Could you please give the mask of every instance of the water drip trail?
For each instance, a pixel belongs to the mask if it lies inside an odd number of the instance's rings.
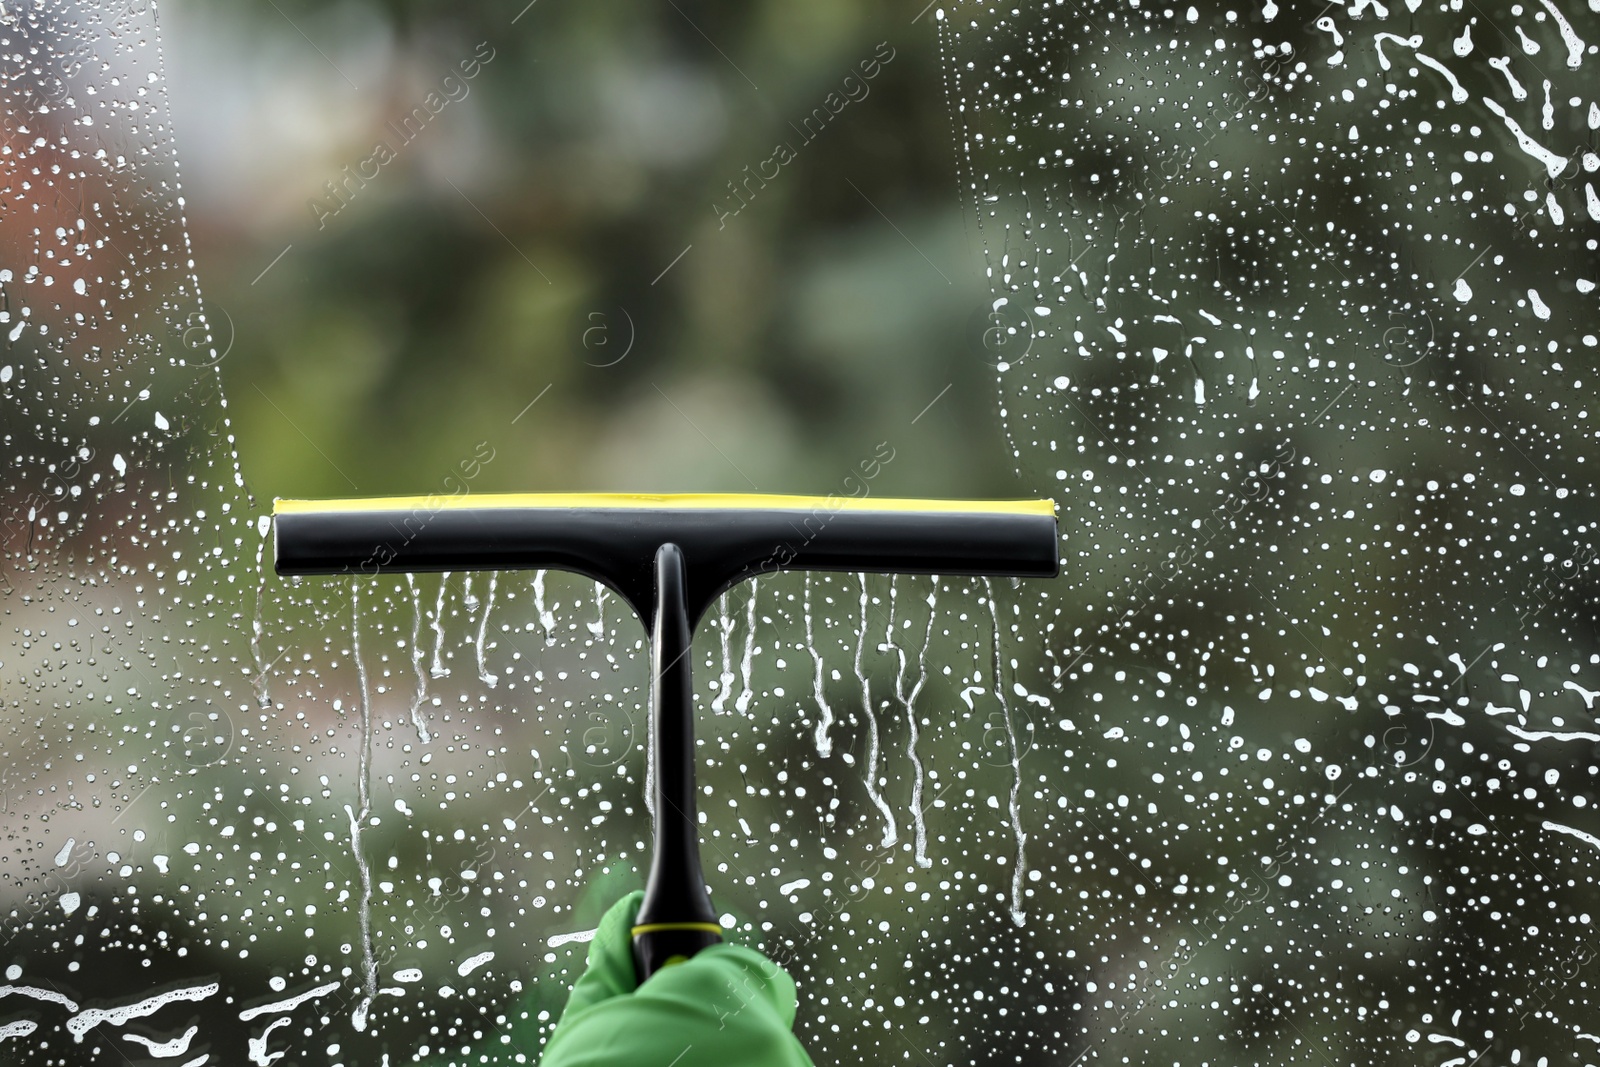
[[[735,703],[735,710],[741,714],[746,713],[753,698],[752,679],[757,615],[757,579],[751,579],[749,583],[749,596],[746,607],[746,621],[743,652],[740,669],[741,679],[741,692]]]
[[[492,689],[498,685],[498,677],[488,669],[485,658],[489,623],[496,596],[498,572],[491,572],[475,644],[478,674],[481,681]]]
[[[545,599],[545,586],[547,571],[541,570],[535,572],[533,584],[535,603],[535,610],[545,631],[546,643],[551,645],[555,642],[556,620],[553,612],[547,609]]]
[[[443,664],[442,653],[445,636],[442,621],[446,593],[450,572],[446,571],[441,574],[440,584],[431,625],[435,636],[430,673],[433,678],[438,679],[449,676],[451,670]]]
[[[868,619],[869,597],[866,573],[859,573],[858,578],[860,585],[860,623],[854,663],[855,673],[862,690],[862,705],[868,727],[868,750],[865,774],[866,787],[869,798],[882,815],[885,823],[880,845],[885,848],[893,847],[897,840],[897,828],[893,811],[879,792],[878,777],[880,750],[878,720],[873,707],[869,680],[864,670],[863,655],[868,637]]]
[[[604,604],[606,588],[601,582],[595,582],[595,591],[596,621],[588,624],[587,628],[592,635],[597,638],[603,637],[605,630]]]
[[[913,766],[912,809],[916,864],[924,869],[931,868],[932,862],[927,853],[927,830],[923,799],[925,774],[918,751],[919,731],[915,709],[916,701],[927,681],[926,658],[936,615],[938,580],[936,574],[933,578],[933,588],[927,599],[929,614],[922,647],[918,657],[919,678],[908,694],[905,688],[905,682],[908,660],[905,649],[896,642],[894,636],[894,622],[897,597],[897,578],[891,582],[888,639],[888,648],[897,655],[896,696],[904,709],[908,728],[907,754]]]
[[[826,758],[831,754],[832,744],[829,732],[835,717],[824,693],[824,662],[815,642],[811,604],[812,574],[807,570],[804,582],[803,614],[807,646],[815,665],[814,692],[820,715],[815,731],[815,737],[819,756]]]
[[[1003,684],[1001,641],[998,614],[992,583],[986,576],[984,586],[993,628],[994,670],[994,690],[1003,710],[1006,734],[1013,773],[1008,808],[1016,844],[1016,856],[1013,870],[1010,912],[1013,923],[1019,927],[1024,925],[1026,916],[1022,904],[1023,887],[1026,873],[1026,861],[1025,850],[1027,837],[1022,826],[1020,809],[1021,765],[1022,755],[1018,748],[1011,710]]]
[[[368,1011],[378,991],[378,967],[374,947],[371,916],[372,900],[372,877],[362,847],[363,829],[371,810],[370,779],[372,724],[368,679],[360,643],[360,614],[359,599],[360,577],[352,578],[352,652],[358,671],[361,742],[358,785],[358,810],[345,806],[350,826],[350,844],[353,858],[357,866],[361,889],[358,907],[364,986],[364,1000],[354,1011],[352,1021],[358,1030],[365,1030]]]
[[[272,519],[263,515],[256,524],[260,535],[256,553],[256,571],[258,575],[250,645],[256,668],[255,691],[258,707],[270,709],[271,703],[268,678],[271,665],[265,661],[261,643],[264,632],[263,618],[266,578],[264,567],[264,552]]]
[[[416,687],[411,704],[411,718],[421,743],[426,744],[431,740],[423,717],[421,709],[427,698],[427,674],[424,668],[422,651],[420,645],[420,633],[423,611],[418,588],[413,574],[407,571],[406,579],[413,607],[413,614],[410,643],[411,664],[416,677]]]
[[[654,805],[655,793],[655,778],[656,740],[653,720],[647,719],[645,764],[644,799],[645,808],[653,829],[656,810]]]
[[[718,614],[717,627],[719,634],[722,668],[716,696],[711,703],[711,710],[717,714],[724,714],[727,700],[735,677],[732,661],[731,644],[731,632],[734,626],[734,620],[728,610],[728,595],[725,591],[718,599]]]

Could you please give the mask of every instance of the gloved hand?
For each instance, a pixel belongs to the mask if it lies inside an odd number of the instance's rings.
[[[797,1005],[794,982],[782,969],[751,948],[725,943],[708,947],[689,960],[660,971],[641,987],[637,985],[631,950],[631,931],[643,894],[634,891],[606,912],[590,945],[587,970],[575,983],[568,1003],[542,1057],[541,1067],[812,1067],[812,1062],[792,1032]]]

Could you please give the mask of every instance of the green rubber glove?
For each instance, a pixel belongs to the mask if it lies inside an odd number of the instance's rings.
[[[630,934],[643,894],[634,891],[606,912],[590,945],[587,970],[578,980],[541,1060],[541,1067],[812,1067],[812,1062],[792,1032],[797,1005],[795,983],[782,969],[751,948],[726,943],[708,947],[686,962],[663,969],[641,987],[636,984]]]

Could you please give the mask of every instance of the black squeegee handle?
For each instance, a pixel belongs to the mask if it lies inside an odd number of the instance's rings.
[[[696,797],[691,643],[693,634],[686,599],[687,576],[684,555],[677,544],[662,544],[655,554],[656,593],[650,702],[655,815],[653,857],[643,900],[631,933],[637,980],[641,983],[665,966],[687,959],[705,947],[722,941],[721,928],[709,898],[700,859]]]
[[[695,625],[720,593],[744,579],[785,570],[1055,577],[1060,565],[1054,509],[1048,501],[882,501],[752,496],[631,497],[612,494],[531,495],[439,501],[434,498],[383,498],[373,501],[277,501],[274,565],[279,575],[364,574],[551,568],[581,573],[607,584],[633,608],[652,636],[651,725],[655,850],[645,896],[632,933],[638,981],[723,939],[701,869],[696,798],[691,643]]]
[[[788,570],[1033,577],[1054,577],[1059,569],[1056,520],[1052,512],[981,511],[981,504],[950,510],[931,500],[927,510],[887,507],[891,502],[856,501],[856,508],[820,499],[809,509],[792,503],[764,506],[765,497],[732,497],[721,506],[648,507],[479,505],[469,497],[456,506],[352,506],[347,502],[279,502],[274,562],[283,575],[350,574],[532,569],[556,569],[583,574],[606,584],[623,598],[649,629],[657,595],[656,560],[660,545],[675,544],[687,554],[684,595],[691,628],[726,589],[749,578]]]

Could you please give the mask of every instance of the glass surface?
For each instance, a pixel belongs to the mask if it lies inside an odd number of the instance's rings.
[[[799,1035],[818,1063],[1593,1063],[1600,1055],[1595,990],[1597,583],[1592,392],[1600,170],[1593,5],[1416,3],[1201,7],[1119,4],[510,5],[33,3],[0,6],[3,532],[0,752],[0,1061],[23,1064],[536,1062],[601,916],[648,868],[647,644],[637,616],[594,581],[555,571],[287,579],[272,574],[271,498],[572,489],[1052,498],[1059,505],[1063,575],[1055,581],[786,573],[735,587],[713,607],[695,637],[703,859],[725,933],[778,959],[800,984]]]

